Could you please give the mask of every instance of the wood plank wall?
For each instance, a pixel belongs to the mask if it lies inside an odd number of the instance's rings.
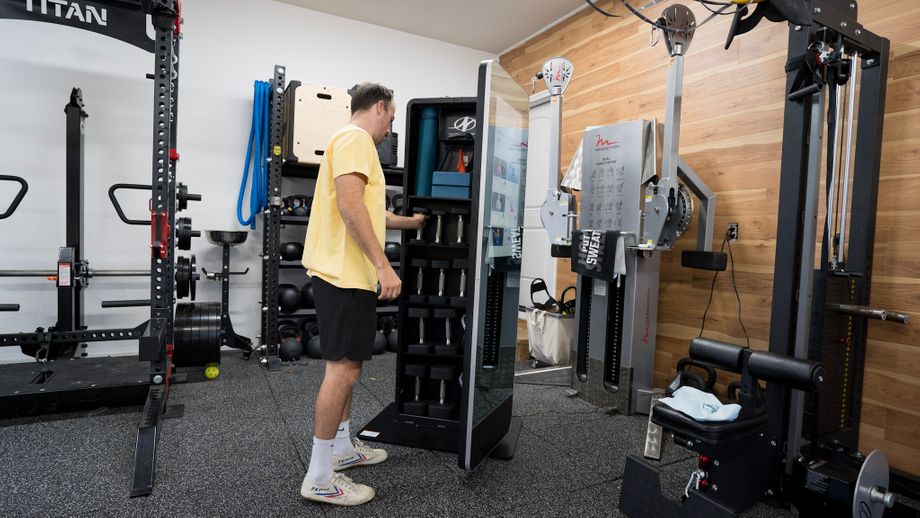
[[[716,234],[721,236],[730,221],[740,223],[740,240],[733,244],[735,275],[743,309],[743,318],[754,348],[766,348],[769,331],[784,97],[787,25],[764,22],[752,32],[737,38],[729,51],[722,50],[731,17],[721,17],[698,30],[687,54],[680,153],[718,195]],[[920,18],[920,3],[913,0],[859,0],[859,19],[866,28],[890,39],[892,46],[885,126],[872,300],[873,304],[913,314],[915,322],[911,327],[872,321],[866,362],[860,449],[885,449],[893,466],[920,476],[920,249],[920,34],[916,23]],[[663,42],[651,48],[649,27],[626,13],[619,1],[603,0],[600,6],[625,17],[608,19],[588,8],[500,56],[501,64],[530,92],[532,76],[549,57],[563,55],[574,62],[574,77],[565,96],[562,159],[564,169],[582,135],[584,127],[641,118],[663,120],[668,59]],[[664,386],[679,358],[686,355],[689,340],[698,334],[712,279],[711,274],[683,269],[679,264],[680,249],[693,247],[695,234],[689,233],[681,239],[675,251],[663,255],[655,373],[656,386]],[[737,343],[744,341],[729,275],[719,275],[706,327],[707,336]],[[559,261],[560,288],[575,282],[567,261]],[[685,0],[701,21],[707,14],[699,4]],[[656,17],[671,1],[650,10]]]

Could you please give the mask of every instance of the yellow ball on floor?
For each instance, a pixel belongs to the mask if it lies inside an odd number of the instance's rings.
[[[216,379],[219,376],[220,372],[218,365],[213,363],[207,365],[205,371],[205,377],[210,380]]]

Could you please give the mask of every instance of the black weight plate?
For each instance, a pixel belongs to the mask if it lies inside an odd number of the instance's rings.
[[[193,302],[196,298],[196,280],[197,272],[196,257],[193,253],[190,258],[189,273],[189,288],[190,298]]]

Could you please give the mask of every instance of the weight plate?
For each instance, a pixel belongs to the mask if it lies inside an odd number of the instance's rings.
[[[193,253],[191,256],[189,268],[189,282],[188,280],[189,288],[190,298],[193,302],[196,298],[196,283],[198,275],[197,270],[196,257]]]
[[[184,218],[176,218],[176,246],[181,250],[186,251],[190,250],[192,233],[192,222],[191,218]]]
[[[188,257],[178,256],[176,262],[176,271],[175,275],[176,291],[177,298],[182,299],[188,296],[190,292],[191,266],[191,262]]]
[[[886,507],[892,507],[894,503],[894,496],[887,492],[889,484],[889,466],[885,453],[880,450],[873,450],[865,459],[858,476],[853,496],[852,517],[881,517]]]

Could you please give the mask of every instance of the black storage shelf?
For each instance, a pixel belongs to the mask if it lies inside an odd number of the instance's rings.
[[[286,226],[297,227],[299,232],[309,224],[310,216],[292,216],[281,207],[272,205],[262,213],[263,231],[263,242],[262,253],[263,263],[261,307],[268,307],[262,312],[261,345],[265,346],[267,364],[270,370],[280,370],[278,351],[280,341],[277,325],[279,319],[315,316],[316,309],[302,309],[289,313],[282,313],[277,303],[279,279],[282,270],[304,270],[300,261],[281,261],[280,256],[281,233]],[[282,197],[293,194],[284,192],[284,178],[315,180],[318,176],[320,165],[276,159],[269,164],[269,192],[276,196]],[[270,144],[273,149],[283,147],[283,130],[291,111],[286,107],[287,95],[273,95],[270,125],[272,131]],[[382,167],[387,186],[403,186],[405,176],[402,167]],[[301,192],[296,194],[312,195],[313,188],[310,183],[296,181],[291,183]],[[399,306],[389,305],[377,307],[377,314],[398,314]],[[279,87],[285,89],[283,72],[273,78],[273,92]],[[390,262],[391,266],[398,268],[400,262]],[[284,68],[276,66],[276,71]]]
[[[410,247],[426,248],[444,250],[461,250],[466,251],[469,247],[469,243],[439,243],[441,244],[426,242],[419,242],[410,240],[407,244]]]
[[[282,167],[282,176],[292,178],[317,179],[319,171],[319,165],[294,162],[286,162]],[[393,167],[384,167],[383,169],[385,184],[389,186],[403,186],[404,172],[403,168]]]
[[[472,200],[468,198],[433,197],[429,196],[409,196],[410,203],[407,206],[411,208],[415,202],[423,204],[434,203],[457,204],[470,204]]]
[[[399,334],[397,373],[402,373],[406,364],[415,363],[434,365],[441,363],[455,365],[460,373],[465,359],[464,332],[459,323],[460,315],[470,312],[471,296],[475,275],[473,252],[468,240],[475,238],[473,210],[475,206],[471,197],[459,198],[414,195],[418,183],[414,174],[406,174],[403,191],[407,195],[404,205],[407,214],[414,207],[445,212],[447,216],[442,222],[441,244],[434,243],[436,218],[429,217],[420,242],[414,242],[418,232],[410,230],[402,232],[401,261],[405,266],[403,290],[406,296],[401,299],[398,323]],[[417,292],[416,280],[417,270],[410,265],[414,259],[455,261],[465,259],[468,266],[464,292],[467,296],[462,306],[457,305],[413,302],[407,298]],[[411,100],[408,105],[405,156],[406,171],[417,170],[418,125],[422,109],[435,106],[441,114],[448,113],[476,116],[476,98],[436,98]],[[452,327],[450,339],[457,354],[441,355],[434,353],[434,345],[444,345],[443,321],[427,323],[428,339],[435,337],[429,353],[410,353],[407,346],[418,341],[418,319],[409,316],[409,308],[421,308],[433,312],[439,309],[451,309],[459,313]],[[402,413],[402,404],[410,400],[414,394],[413,386],[404,375],[397,375],[395,419],[440,429],[459,427],[461,405],[458,397],[456,413],[449,419],[445,419]],[[438,154],[435,163],[441,163],[458,145],[472,156],[477,139],[445,139],[442,134],[438,140]],[[445,287],[447,297],[459,295],[459,273],[451,267]],[[423,293],[436,288],[434,269],[428,268],[423,274],[424,284]],[[463,243],[456,243],[459,232],[459,219],[454,210],[467,213],[463,222]],[[449,393],[461,394],[458,379],[450,382]],[[471,184],[475,184],[479,177],[478,169],[474,167],[469,172]]]
[[[462,350],[460,354],[454,355],[441,355],[433,353],[414,353],[406,351],[402,351],[400,354],[404,355],[407,357],[413,357],[428,358],[440,360],[461,360],[464,358]],[[437,345],[444,345],[442,344],[432,344],[432,346]],[[461,346],[455,346],[459,349],[461,349]]]
[[[316,314],[316,309],[301,309],[294,312],[286,313],[279,310],[278,314],[280,318],[294,317],[315,316]],[[385,306],[379,306],[375,309],[378,314],[393,314],[398,312],[398,306],[392,306],[389,305]]]
[[[281,225],[300,225],[304,226],[308,225],[309,220],[309,216],[281,216]]]

